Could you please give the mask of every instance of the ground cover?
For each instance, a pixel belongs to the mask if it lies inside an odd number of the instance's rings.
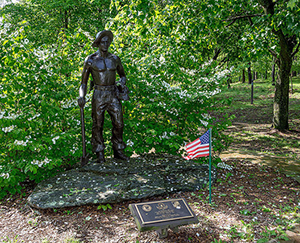
[[[141,202],[141,200],[129,201],[123,203],[57,209],[38,210],[31,208],[27,205],[26,200],[33,188],[29,184],[22,195],[8,197],[1,201],[0,208],[0,241],[5,242],[128,242],[257,242],[263,243],[275,238],[286,239],[286,232],[295,224],[300,223],[300,184],[292,178],[287,176],[279,163],[272,164],[262,163],[266,157],[280,161],[288,161],[292,164],[299,162],[300,152],[300,118],[297,112],[300,108],[300,79],[294,79],[294,91],[290,98],[290,131],[283,133],[273,130],[271,126],[272,116],[272,98],[275,90],[269,81],[255,81],[255,89],[254,104],[250,105],[250,84],[232,84],[232,88],[219,95],[235,98],[232,107],[225,107],[223,113],[237,116],[226,132],[232,139],[232,144],[218,169],[218,179],[213,186],[212,205],[208,203],[208,189],[166,195],[162,197],[153,197],[146,200],[159,200],[171,198],[185,198],[199,219],[199,224],[180,227],[178,233],[169,232],[169,236],[165,239],[159,239],[154,231],[139,233],[127,206],[131,203]],[[239,153],[233,154],[237,151],[241,151],[246,155],[251,155],[259,162],[255,163],[249,156],[243,156]],[[223,114],[212,114],[216,116]]]
[[[219,98],[225,98],[232,100],[231,106],[224,107],[224,113],[231,115],[235,115],[236,119],[234,121],[239,123],[256,124],[272,124],[273,104],[273,100],[274,96],[275,86],[272,85],[271,80],[267,80],[254,80],[254,92],[253,104],[251,104],[251,86],[247,83],[235,83],[231,84],[231,88],[226,90],[218,95]],[[294,76],[293,81],[293,89],[290,89],[289,104],[289,120],[290,130],[295,130],[299,129],[300,121],[299,111],[300,109],[300,77],[295,78]]]
[[[185,198],[195,213],[199,217],[200,223],[193,225],[180,227],[178,233],[169,232],[168,238],[162,240],[158,238],[155,232],[138,232],[136,226],[128,208],[129,203],[141,202],[138,200],[109,205],[76,207],[60,209],[36,210],[26,205],[26,199],[30,192],[29,188],[22,197],[8,198],[0,204],[0,238],[2,242],[117,242],[242,242],[267,242],[270,238],[283,237],[285,230],[290,228],[295,223],[299,222],[300,215],[299,213],[300,203],[299,199],[300,191],[299,183],[285,176],[279,171],[272,168],[255,165],[246,161],[236,159],[224,161],[227,165],[226,169],[218,168],[219,180],[213,185],[212,206],[208,201],[208,188],[200,191],[171,194],[160,197],[151,198],[148,200],[160,200],[170,198]]]

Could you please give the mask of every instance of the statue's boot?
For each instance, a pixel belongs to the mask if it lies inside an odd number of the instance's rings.
[[[124,154],[123,150],[114,150],[114,158],[117,159],[129,161],[129,157]]]
[[[98,152],[96,153],[97,157],[97,161],[95,162],[100,163],[106,162],[105,161],[104,152],[102,151],[103,152]]]

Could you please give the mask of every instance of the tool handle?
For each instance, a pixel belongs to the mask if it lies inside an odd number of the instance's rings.
[[[86,156],[86,148],[85,135],[85,131],[84,116],[84,111],[83,107],[80,107],[81,119],[81,124],[82,140],[83,153],[82,157],[85,158]]]

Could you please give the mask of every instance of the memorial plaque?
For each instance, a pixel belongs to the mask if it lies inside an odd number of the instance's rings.
[[[194,223],[198,223],[198,220],[188,205],[184,198],[178,199],[173,199],[132,204],[129,205],[130,210],[135,219],[137,225],[140,231],[156,230],[160,236],[162,238],[167,236],[167,229],[177,230],[178,226],[190,224]]]

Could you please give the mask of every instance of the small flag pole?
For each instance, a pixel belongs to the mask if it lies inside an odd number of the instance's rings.
[[[212,130],[213,129],[209,128],[209,202],[211,205],[211,144]]]

